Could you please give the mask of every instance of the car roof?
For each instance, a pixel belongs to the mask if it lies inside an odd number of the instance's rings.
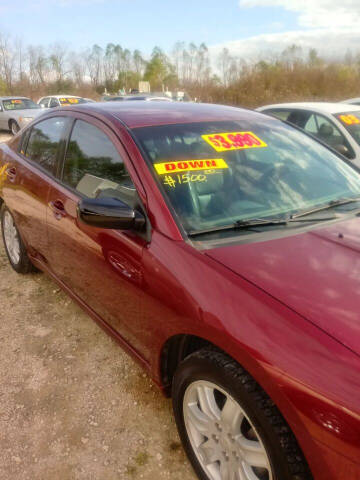
[[[360,102],[360,97],[354,97],[356,98],[347,99],[342,101],[341,103],[345,103]]]
[[[91,113],[92,112],[109,116],[113,116],[131,128],[160,125],[215,121],[221,121],[248,120],[268,122],[271,117],[263,115],[254,111],[234,107],[211,104],[200,104],[188,102],[151,102],[144,100],[134,102],[130,101],[120,102],[108,102],[89,103],[73,106],[66,107],[68,110],[72,110]]]
[[[48,97],[53,98],[83,98],[79,96],[70,95],[66,94],[61,94],[63,95],[49,95],[42,98],[50,98]]]
[[[334,114],[353,111],[360,110],[360,106],[349,104],[325,102],[296,102],[292,103],[288,103],[276,104],[264,106],[259,108],[258,111],[262,111],[275,108],[284,109],[288,108],[295,109],[301,109],[310,110],[323,113]]]
[[[14,95],[12,96],[4,96],[0,97],[0,100],[18,99],[29,99],[29,97],[19,96]]]

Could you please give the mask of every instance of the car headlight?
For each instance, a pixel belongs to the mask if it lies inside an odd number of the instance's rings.
[[[32,121],[33,119],[33,117],[19,117],[19,121],[23,123],[28,123]]]

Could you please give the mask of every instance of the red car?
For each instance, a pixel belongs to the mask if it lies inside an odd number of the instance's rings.
[[[204,480],[358,480],[360,476],[360,243],[360,175],[334,152],[287,124],[258,113],[224,106],[159,102],[116,102],[75,106],[48,112],[0,148],[0,186],[2,231],[9,262],[18,273],[28,273],[35,267],[50,274],[88,313],[146,368],[165,394],[172,395],[175,416],[182,442],[197,475]]]

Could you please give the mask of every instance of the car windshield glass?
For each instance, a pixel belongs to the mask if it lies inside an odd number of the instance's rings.
[[[79,104],[86,103],[86,102],[87,101],[82,98],[78,97],[74,98],[70,97],[61,97],[60,99],[59,97],[60,104],[63,106],[75,104]]]
[[[360,177],[357,172],[325,147],[296,129],[277,121],[261,120],[256,121],[212,122],[145,127],[137,128],[133,131],[144,150],[160,188],[168,198],[185,229],[192,232],[254,218],[281,218],[343,198],[360,196]]]
[[[360,111],[353,112],[348,112],[334,115],[342,124],[347,130],[358,144],[360,145]]]
[[[29,99],[18,99],[14,98],[14,99],[3,100],[3,105],[5,110],[15,110],[32,109],[36,109],[41,108],[40,106]]]

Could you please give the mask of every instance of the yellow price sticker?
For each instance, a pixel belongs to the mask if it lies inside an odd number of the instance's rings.
[[[252,132],[248,131],[246,132],[233,132],[219,133],[208,135],[202,135],[202,138],[218,152],[247,149],[252,148],[260,148],[267,147],[267,144]]]
[[[228,168],[228,166],[224,159],[203,159],[199,160],[190,160],[174,161],[154,164],[154,168],[159,175],[166,174],[188,171],[206,170],[213,169],[223,169]]]
[[[360,119],[356,116],[353,114],[350,114],[346,115],[340,115],[339,118],[341,121],[347,125],[359,124],[360,123]]]

